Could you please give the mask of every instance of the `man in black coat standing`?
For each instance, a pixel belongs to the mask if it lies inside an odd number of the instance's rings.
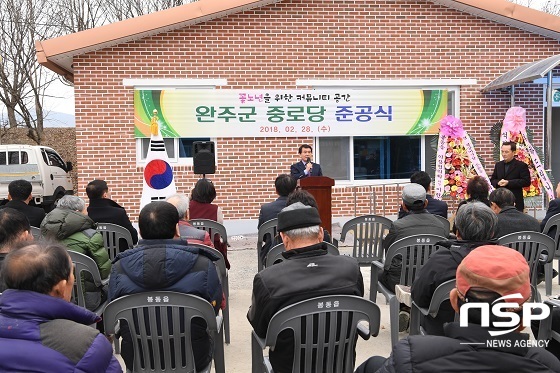
[[[86,190],[89,200],[89,205],[87,209],[88,215],[91,219],[97,223],[110,223],[119,225],[130,231],[134,245],[138,242],[138,235],[137,230],[133,227],[127,214],[124,208],[112,200],[108,198],[108,188],[107,183],[103,180],[94,180],[87,185]],[[128,248],[124,242],[121,242],[119,247],[121,252]]]
[[[523,192],[522,188],[530,185],[531,181],[530,173],[527,164],[514,158],[516,150],[516,143],[509,141],[502,144],[501,149],[502,161],[496,163],[493,173],[490,180],[493,187],[497,188],[504,187],[512,191],[515,196],[515,207],[520,211],[524,212],[524,207]]]
[[[21,212],[27,217],[31,226],[36,227],[40,227],[42,221],[45,216],[45,211],[41,208],[28,205],[32,199],[32,185],[29,181],[23,180],[13,180],[8,186],[8,198],[10,201],[2,207],[7,207],[12,208]]]

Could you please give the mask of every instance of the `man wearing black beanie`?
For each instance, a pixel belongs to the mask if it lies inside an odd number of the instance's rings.
[[[264,338],[271,318],[280,309],[303,300],[325,295],[351,295],[364,296],[363,280],[358,263],[354,258],[347,256],[329,255],[323,239],[323,230],[317,209],[298,202],[283,209],[278,215],[278,230],[285,246],[284,261],[264,269],[254,277],[252,303],[247,316],[257,335]],[[293,334],[289,331],[282,331],[279,336],[274,351],[270,351],[269,358],[275,373],[293,372]]]

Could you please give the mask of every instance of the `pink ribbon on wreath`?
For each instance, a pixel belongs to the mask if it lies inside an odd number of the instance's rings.
[[[506,113],[503,123],[502,131],[507,131],[511,133],[518,133],[525,132],[526,120],[526,110],[521,107],[510,107]]]
[[[454,138],[463,137],[465,132],[464,133],[462,121],[457,117],[450,115],[448,115],[441,119],[440,124],[440,133],[446,136]]]

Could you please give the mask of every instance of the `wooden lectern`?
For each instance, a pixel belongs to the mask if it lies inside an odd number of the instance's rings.
[[[332,237],[332,215],[331,210],[332,200],[332,188],[335,184],[335,180],[331,178],[323,176],[313,176],[304,178],[298,180],[298,186],[307,191],[314,196],[317,202],[319,212],[323,228],[329,231]]]

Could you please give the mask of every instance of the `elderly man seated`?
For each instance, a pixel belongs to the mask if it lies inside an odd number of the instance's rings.
[[[0,298],[0,372],[122,372],[120,365],[113,355],[111,345],[105,337],[89,325],[100,321],[100,317],[86,309],[70,303],[74,279],[72,262],[65,248],[59,245],[41,242],[32,242],[9,253],[3,263],[2,277],[7,287]]]
[[[282,209],[278,216],[278,229],[287,251],[283,255],[286,260],[261,271],[254,277],[252,301],[247,317],[259,337],[264,338],[270,321],[273,315],[282,308],[300,301],[323,295],[352,295],[363,296],[364,291],[362,275],[356,259],[346,256],[328,255],[326,244],[323,241],[323,230],[320,226],[321,220],[317,209],[298,202]],[[293,358],[293,334],[289,331],[282,331],[274,350],[268,355],[275,373],[292,372]]]

